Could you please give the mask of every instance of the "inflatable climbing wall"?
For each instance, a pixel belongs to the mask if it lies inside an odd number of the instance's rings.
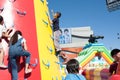
[[[25,75],[24,72],[24,58],[20,58],[20,60],[21,61],[17,62],[18,66],[18,72],[19,80],[61,80],[61,75],[59,63],[57,57],[53,54],[55,54],[54,47],[52,31],[50,24],[49,18],[49,14],[46,0],[0,0],[0,16],[1,14],[4,18],[4,21],[7,28],[12,28],[16,30],[21,30],[27,42],[28,49],[31,54],[31,57],[30,66],[33,70],[31,74]],[[6,69],[0,69],[0,80],[11,80],[11,77],[10,70]],[[7,66],[8,64],[8,44],[3,40],[2,39],[3,46],[4,44],[5,56],[4,61]]]

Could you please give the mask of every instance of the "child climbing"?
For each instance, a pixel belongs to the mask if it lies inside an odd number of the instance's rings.
[[[53,13],[53,16],[54,18],[51,23],[52,23],[54,35],[54,44],[56,49],[56,53],[59,54],[61,50],[61,48],[59,42],[59,38],[61,34],[59,24],[59,18],[61,17],[61,13],[59,12],[55,12],[57,13]]]
[[[12,69],[12,80],[18,80],[18,75],[17,71],[19,71],[17,69],[16,58],[21,56],[25,56],[26,57],[25,64],[25,74],[27,74],[33,71],[31,70],[33,69],[29,68],[30,58],[30,54],[27,50],[26,40],[22,37],[22,32],[18,30],[16,31],[15,32],[11,38],[10,40],[9,47],[9,63]]]

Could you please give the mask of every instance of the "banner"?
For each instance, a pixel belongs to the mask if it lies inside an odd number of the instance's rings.
[[[68,44],[72,42],[71,31],[71,29],[69,28],[64,28],[60,29],[61,34],[59,40],[60,38],[59,43],[62,44]]]

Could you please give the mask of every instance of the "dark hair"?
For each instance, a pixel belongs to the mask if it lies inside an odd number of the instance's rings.
[[[63,31],[66,32],[66,31],[69,32],[69,31],[70,30],[66,29]]]
[[[66,68],[69,74],[70,73],[79,73],[79,63],[76,59],[72,59],[68,61],[67,64]]]
[[[57,16],[58,14],[57,18],[60,18],[61,17],[61,13],[60,12],[56,12]]]
[[[90,37],[93,37],[93,34],[91,34]]]
[[[11,38],[10,41],[9,46],[10,44],[14,45],[18,40],[18,34],[22,36],[22,32],[18,30],[16,31],[15,32]]]
[[[0,24],[3,20],[3,18],[0,14]]]
[[[115,55],[119,52],[120,52],[120,50],[118,49],[113,49],[111,52],[111,56],[113,57]]]
[[[62,30],[60,29],[59,30],[62,34]]]

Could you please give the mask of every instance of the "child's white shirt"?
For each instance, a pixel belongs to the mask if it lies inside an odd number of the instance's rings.
[[[18,40],[21,38],[23,38],[21,42],[22,43],[26,42],[25,38],[24,38],[20,35],[18,33]]]

